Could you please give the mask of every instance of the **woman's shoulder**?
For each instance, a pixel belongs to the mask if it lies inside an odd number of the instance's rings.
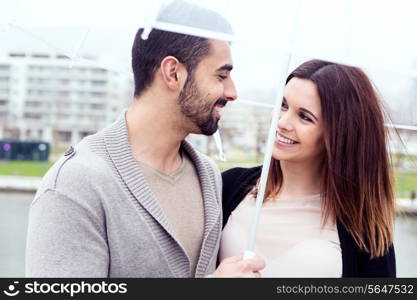
[[[229,169],[223,172],[222,171],[222,176],[223,182],[228,181],[226,182],[235,181],[241,181],[243,177],[243,179],[247,179],[254,176],[259,177],[262,169],[262,166],[257,166],[249,168],[237,167]]]
[[[245,193],[249,187],[255,185],[257,180],[260,176],[262,170],[262,166],[257,166],[250,168],[243,168],[239,167],[230,169],[222,173],[223,189],[223,198],[225,197],[227,198],[231,196],[240,195],[242,191]]]
[[[392,245],[388,248],[386,253],[382,256],[375,258],[371,258],[370,254],[360,249],[357,243],[355,242],[353,237],[343,225],[338,220],[337,224],[337,228],[339,236],[343,262],[343,277],[396,277],[396,261],[394,245]]]
[[[257,180],[260,176],[262,170],[262,166],[258,166],[250,168],[243,168],[239,167],[230,169],[222,173],[223,185],[223,192],[222,196],[223,202],[223,212],[224,220],[223,227],[226,223],[228,218],[231,213],[243,199],[250,190],[256,183]]]

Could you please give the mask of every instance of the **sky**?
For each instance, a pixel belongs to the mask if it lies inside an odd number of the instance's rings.
[[[384,0],[270,0],[245,1],[231,0],[193,0],[195,2],[215,10],[226,16],[231,22],[236,33],[236,39],[243,44],[247,42],[261,43],[274,51],[278,49],[302,55],[322,56],[336,60],[373,64],[384,63],[386,68],[406,67],[410,56],[414,56],[417,51],[417,1],[409,0],[388,1]],[[129,0],[108,1],[90,0],[73,0],[69,2],[56,0],[0,0],[0,26],[4,28],[9,24],[27,27],[94,27],[138,29],[163,1]],[[389,56],[394,59],[387,62],[384,56]]]
[[[390,1],[384,0],[270,0],[245,1],[231,0],[194,0],[193,2],[218,11],[230,21],[235,31],[235,41],[232,45],[235,68],[233,74],[242,98],[245,98],[245,91],[262,90],[275,90],[281,76],[305,60],[311,58],[318,58],[356,65],[368,70],[380,89],[389,94],[388,97],[406,103],[417,100],[403,95],[413,86],[413,79],[417,77],[417,1],[407,0]],[[162,1],[128,0],[109,1],[87,0],[60,1],[56,0],[0,0],[0,51],[41,48],[73,54],[97,54],[105,67],[121,69],[129,73],[130,59],[130,50],[134,35],[138,27],[147,24],[147,20],[159,6]],[[267,99],[255,99],[259,101],[274,103],[274,96]],[[289,69],[285,66],[289,58]]]

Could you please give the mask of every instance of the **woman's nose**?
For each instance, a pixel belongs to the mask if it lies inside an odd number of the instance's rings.
[[[278,125],[278,129],[284,131],[291,131],[293,128],[291,121],[290,114],[287,112],[285,112],[281,111],[279,118]]]

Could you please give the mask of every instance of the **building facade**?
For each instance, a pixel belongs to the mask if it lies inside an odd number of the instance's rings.
[[[10,138],[24,140],[43,140],[49,142],[58,147],[64,147],[77,142],[85,136],[95,132],[114,121],[132,98],[132,81],[118,72],[102,68],[92,59],[74,64],[66,56],[47,53],[36,53],[10,52],[0,56],[0,138]]]

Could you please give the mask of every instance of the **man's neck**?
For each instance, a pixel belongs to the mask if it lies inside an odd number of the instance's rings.
[[[127,111],[126,116],[129,140],[133,155],[136,160],[144,163],[167,174],[170,174],[177,170],[181,164],[180,147],[182,142],[188,134],[184,129],[179,126],[175,118],[175,109],[168,105],[163,105],[163,100],[159,99],[153,99],[153,102],[137,98]]]

